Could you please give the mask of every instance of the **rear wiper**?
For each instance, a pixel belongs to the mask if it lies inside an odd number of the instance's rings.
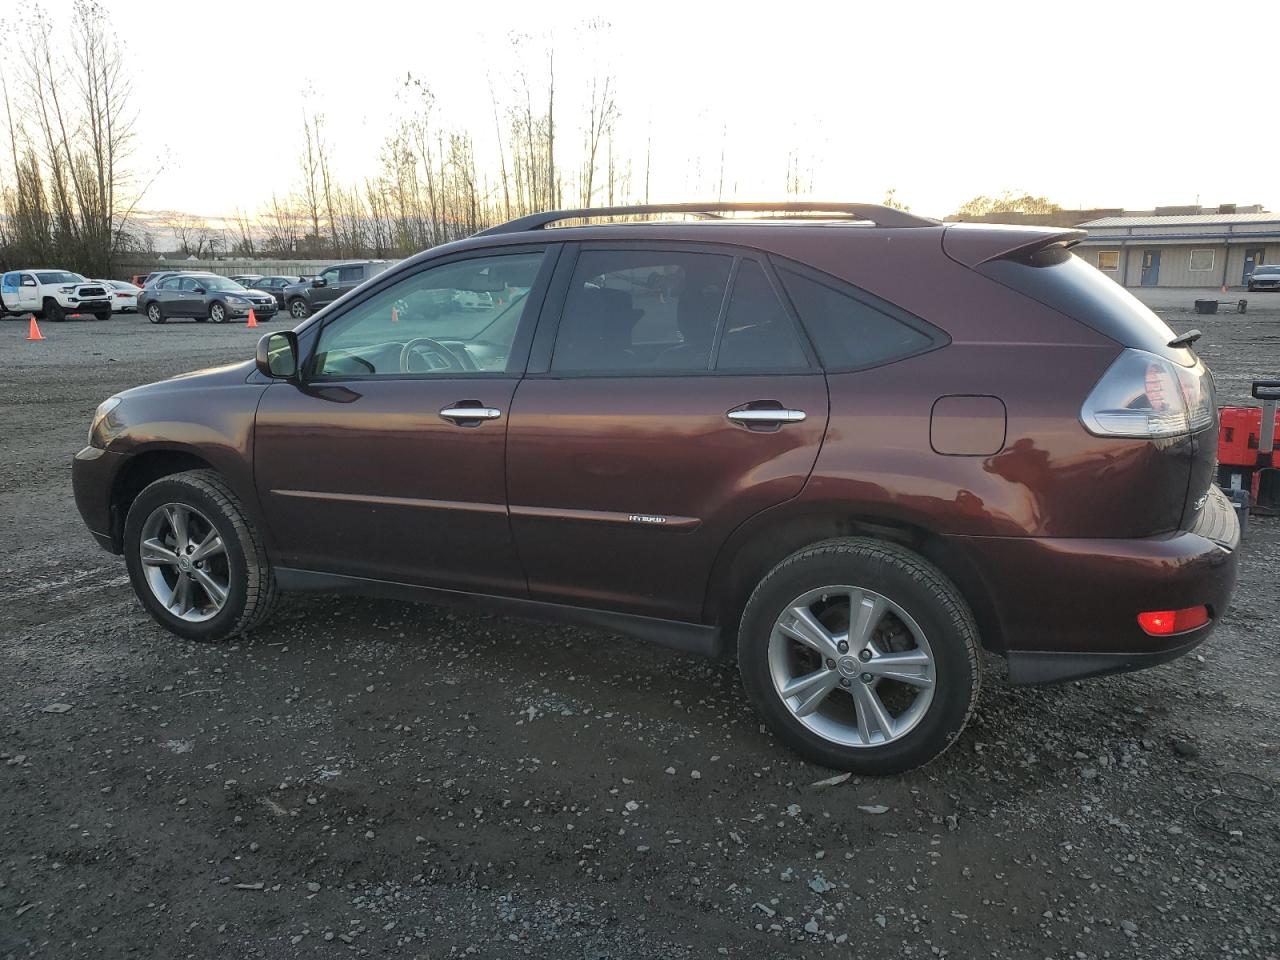
[[[1167,346],[1171,348],[1188,348],[1202,337],[1202,332],[1198,329],[1192,329],[1168,342]]]

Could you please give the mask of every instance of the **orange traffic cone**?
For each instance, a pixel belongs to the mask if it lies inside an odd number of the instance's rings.
[[[1228,292],[1228,288],[1226,284],[1221,285],[1221,291],[1222,293],[1226,293]]]
[[[256,328],[258,325],[254,311],[251,307],[248,313],[247,328]]]
[[[34,313],[29,316],[29,333],[25,339],[28,341],[41,341],[45,339],[39,328]]]
[[[399,323],[398,309],[394,304],[391,308],[391,323]]]

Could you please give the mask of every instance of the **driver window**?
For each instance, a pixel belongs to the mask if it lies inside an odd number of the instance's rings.
[[[311,366],[312,376],[334,378],[414,375],[449,376],[505,373],[516,330],[544,255],[539,252],[481,257],[432,267],[410,275],[343,313],[323,328]]]
[[[196,289],[197,281],[192,278],[185,278],[181,281],[180,290],[184,292],[192,292]]]

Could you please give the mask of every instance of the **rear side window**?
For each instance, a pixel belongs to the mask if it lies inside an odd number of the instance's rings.
[[[682,251],[619,250],[615,251],[584,251],[579,257],[566,300],[551,363],[552,371],[638,375],[655,372],[710,370],[711,353],[733,262],[730,256]]]
[[[349,267],[340,267],[338,275],[338,282],[342,283],[353,282],[360,282],[364,276],[364,269],[360,266],[353,266]]]
[[[786,312],[760,264],[753,260],[745,259],[740,262],[724,323],[715,366],[715,370],[803,370],[808,368],[808,362],[793,322]]]
[[[887,303],[861,291],[856,292],[833,278],[820,280],[814,275],[779,266],[778,274],[826,369],[835,372],[861,369],[894,361],[929,350],[942,340],[942,336],[924,323]]]

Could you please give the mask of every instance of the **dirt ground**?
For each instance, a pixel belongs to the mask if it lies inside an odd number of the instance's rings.
[[[272,626],[231,647],[180,643],[152,623],[130,593],[122,562],[95,547],[71,501],[68,467],[96,404],[118,389],[250,354],[257,333],[239,326],[150,325],[132,316],[101,323],[45,324],[47,342],[23,343],[26,323],[0,322],[0,958],[451,956],[576,958],[829,957],[1157,958],[1280,957],[1280,673],[1279,520],[1254,521],[1233,608],[1200,654],[1138,674],[1035,690],[1008,686],[1000,661],[990,660],[981,704],[961,742],[935,764],[907,776],[815,786],[832,772],[801,762],[765,734],[746,704],[734,668],[590,631],[391,602],[321,598],[290,602]],[[1169,314],[1178,330],[1198,326],[1224,402],[1247,400],[1250,378],[1280,375],[1280,295],[1242,317]]]

